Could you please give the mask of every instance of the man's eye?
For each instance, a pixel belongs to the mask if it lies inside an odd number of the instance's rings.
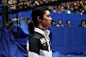
[[[49,17],[50,17],[50,15],[46,16]]]
[[[48,15],[47,17],[49,17]]]

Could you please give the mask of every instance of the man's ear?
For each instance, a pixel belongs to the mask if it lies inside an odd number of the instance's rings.
[[[39,15],[37,18],[38,21],[41,21],[41,19]]]

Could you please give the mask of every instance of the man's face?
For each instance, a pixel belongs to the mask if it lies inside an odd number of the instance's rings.
[[[82,24],[83,26],[85,23],[85,21],[83,21]]]
[[[68,25],[70,25],[70,21],[68,21]]]
[[[28,23],[32,22],[30,21],[32,20],[28,20]]]
[[[43,15],[42,26],[45,27],[45,28],[50,26],[52,18],[50,16],[50,12],[48,10],[44,12],[46,13]]]
[[[57,23],[53,22],[51,23],[54,25]]]

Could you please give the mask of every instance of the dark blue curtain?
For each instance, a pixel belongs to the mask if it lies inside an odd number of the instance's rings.
[[[12,33],[11,33],[9,28],[3,28],[1,32],[0,30],[0,57],[23,57],[27,56],[27,52],[16,42],[10,40],[10,39],[14,40]]]

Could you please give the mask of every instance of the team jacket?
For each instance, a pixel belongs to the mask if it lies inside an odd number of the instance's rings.
[[[48,30],[43,30],[39,28],[37,28],[35,27],[33,35],[32,35],[27,44],[28,56],[29,57],[52,57],[52,53],[50,40],[48,36],[49,36],[50,31]]]

